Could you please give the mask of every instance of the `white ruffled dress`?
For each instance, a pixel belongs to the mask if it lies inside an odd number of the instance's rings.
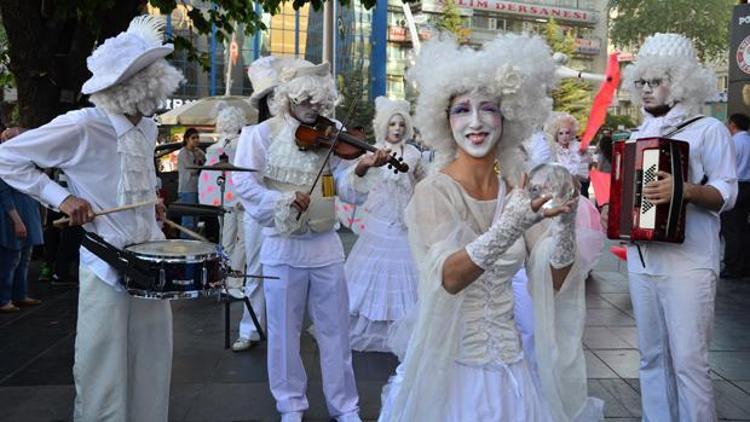
[[[420,272],[419,303],[415,311],[400,322],[391,342],[402,362],[383,390],[380,422],[432,421],[441,422],[483,421],[487,422],[576,420],[567,416],[569,408],[575,413],[590,411],[581,339],[585,312],[582,281],[589,269],[577,259],[559,293],[553,292],[549,260],[553,245],[548,232],[550,221],[539,223],[526,232],[496,263],[494,267],[457,295],[448,294],[442,287],[442,266],[447,258],[486,231],[502,211],[506,191],[502,182],[497,201],[482,201],[471,198],[455,180],[439,172],[418,185],[406,213],[410,244]],[[511,279],[525,262],[535,307],[537,349],[546,348],[546,354],[538,363],[541,388],[534,380],[524,355],[514,321],[514,300]],[[572,317],[565,321],[564,337],[555,336],[555,317]],[[558,351],[564,355],[565,363],[558,362]],[[552,304],[560,294],[566,301]]]
[[[406,144],[396,148],[410,167],[410,172],[395,174],[391,171],[380,171],[380,178],[371,189],[364,205],[365,215],[364,228],[349,254],[345,266],[349,296],[351,346],[354,351],[390,352],[387,342],[389,329],[392,323],[405,315],[416,304],[418,275],[409,247],[406,228],[403,219],[404,210],[413,193],[414,187],[421,175],[420,152],[413,146]]]

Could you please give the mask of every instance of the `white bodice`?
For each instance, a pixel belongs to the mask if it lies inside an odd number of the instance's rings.
[[[495,269],[482,275],[464,291],[465,297],[461,306],[462,327],[458,362],[476,366],[504,366],[518,360],[522,350],[514,319],[514,299],[511,279],[523,263],[526,255],[525,243],[522,237],[503,256]]]

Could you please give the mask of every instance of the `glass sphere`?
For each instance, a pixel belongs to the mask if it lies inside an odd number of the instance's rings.
[[[552,198],[541,207],[547,209],[561,206],[572,199],[576,197],[580,188],[578,182],[564,166],[556,163],[544,163],[536,166],[529,172],[527,184],[527,189],[532,200],[537,198],[545,194],[549,194]]]

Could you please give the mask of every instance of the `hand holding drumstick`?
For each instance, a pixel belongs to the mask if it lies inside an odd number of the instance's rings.
[[[69,216],[59,219],[53,222],[54,225],[61,225],[67,223],[73,226],[80,225],[90,222],[97,216],[104,215],[111,213],[127,210],[143,206],[152,205],[156,203],[156,198],[138,203],[104,210],[97,212],[93,211],[89,202],[81,198],[71,195],[64,200],[59,207],[62,212]]]

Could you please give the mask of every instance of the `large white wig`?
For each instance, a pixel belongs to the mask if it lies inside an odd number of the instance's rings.
[[[665,78],[670,82],[670,94],[666,102],[670,104],[680,102],[689,114],[695,114],[699,112],[701,105],[715,94],[716,86],[716,76],[712,71],[701,65],[697,58],[691,41],[682,35],[678,34],[665,34],[657,33],[647,38],[639,51],[635,62],[624,69],[623,87],[630,93],[633,103],[639,106],[642,104],[640,96],[641,90],[635,87],[634,82],[641,79]]]
[[[385,144],[385,140],[387,135],[387,130],[389,122],[394,115],[400,115],[405,121],[406,130],[403,136],[402,140],[408,140],[412,138],[414,133],[412,119],[410,113],[410,106],[409,102],[402,100],[391,100],[383,96],[375,98],[375,104],[376,112],[373,122],[373,126],[376,142],[381,145]]]
[[[217,132],[223,135],[235,135],[239,134],[241,130],[247,123],[245,114],[241,108],[227,104],[226,102],[220,102],[216,108],[217,113],[216,122],[216,132]]]
[[[159,59],[128,79],[118,84],[94,93],[90,95],[89,101],[98,107],[103,109],[109,113],[133,115],[140,114],[144,116],[152,116],[161,103],[171,95],[184,80],[182,73],[177,69],[169,64],[165,59]]]
[[[498,160],[504,175],[512,180],[523,170],[523,162],[519,155],[521,143],[531,135],[534,129],[545,122],[552,107],[552,99],[546,94],[556,82],[555,68],[550,49],[540,37],[526,34],[508,34],[500,35],[477,50],[465,46],[461,48],[451,35],[441,34],[425,43],[416,59],[416,63],[407,76],[409,80],[416,83],[419,94],[416,106],[415,124],[423,134],[424,144],[436,151],[433,171],[441,169],[455,159],[457,148],[448,120],[448,109],[452,98],[461,94],[480,90],[499,99],[503,122],[503,130],[497,151]]]
[[[275,90],[274,98],[269,106],[273,115],[289,115],[291,107],[291,102],[298,103],[309,99],[311,103],[321,105],[320,114],[327,117],[331,115],[337,103],[338,96],[333,78],[329,72],[330,68],[327,63],[316,65],[303,60],[297,60],[282,68],[279,73],[279,84]]]

